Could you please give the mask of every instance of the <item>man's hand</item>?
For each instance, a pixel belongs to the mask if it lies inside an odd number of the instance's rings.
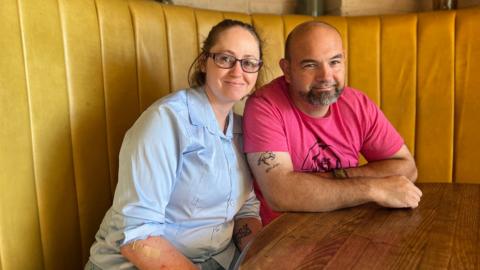
[[[416,208],[418,205],[422,194],[421,190],[412,183],[407,177],[403,176],[390,176],[379,179],[373,179],[369,181],[370,191],[370,195],[373,201],[384,207],[399,208]]]

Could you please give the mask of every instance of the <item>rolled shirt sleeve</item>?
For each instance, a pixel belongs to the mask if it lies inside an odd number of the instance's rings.
[[[151,109],[144,113],[126,135],[120,152],[119,169],[119,179],[113,205],[113,215],[119,215],[113,218],[118,228],[123,230],[124,237],[122,245],[136,239],[141,239],[151,236],[164,235],[165,210],[174,186],[178,168],[179,157],[181,153],[181,145],[184,138],[181,125],[176,115],[170,108],[164,106]]]
[[[237,139],[241,137],[241,120],[230,113],[229,118],[229,125],[226,131],[220,130],[213,111],[202,88],[178,91],[154,104],[142,114],[125,136],[120,153],[119,164],[119,178],[112,206],[107,213],[96,236],[96,241],[91,249],[90,260],[103,269],[116,269],[133,266],[120,253],[120,246],[138,239],[144,239],[150,236],[162,236],[184,255],[195,262],[202,262],[214,256],[218,256],[230,247],[234,221],[238,217],[258,217],[259,204],[255,197],[252,186],[252,178],[242,148]]]

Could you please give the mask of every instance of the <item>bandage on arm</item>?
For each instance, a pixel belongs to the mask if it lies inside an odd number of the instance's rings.
[[[166,239],[160,236],[156,236],[154,237],[149,237],[143,240],[136,240],[121,247],[121,254],[131,262],[138,268],[142,270],[159,269],[191,269],[198,270],[198,268],[186,257],[181,253]]]

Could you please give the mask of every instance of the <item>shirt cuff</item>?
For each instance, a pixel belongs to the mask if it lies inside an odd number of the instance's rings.
[[[122,245],[123,245],[127,244],[136,240],[142,240],[147,238],[151,236],[160,236],[164,235],[164,224],[154,223],[149,223],[136,227],[128,228],[127,227],[123,233],[124,234],[124,238],[121,244]]]

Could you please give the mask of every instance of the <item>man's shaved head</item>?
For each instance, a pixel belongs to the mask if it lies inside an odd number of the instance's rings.
[[[285,59],[290,60],[290,56],[291,54],[290,49],[292,46],[291,44],[295,42],[298,39],[304,36],[314,29],[321,28],[326,30],[330,30],[336,33],[340,39],[341,41],[341,34],[336,28],[329,24],[324,22],[318,21],[309,21],[301,24],[297,26],[291,31],[287,37],[285,47],[284,55]]]
[[[289,92],[296,106],[305,112],[311,115],[323,115],[328,111],[329,105],[337,101],[343,90],[345,83],[345,57],[341,35],[336,28],[326,23],[318,21],[309,21],[299,25],[288,35],[285,48],[285,58],[280,60],[280,66],[285,76],[285,80],[289,85]]]

